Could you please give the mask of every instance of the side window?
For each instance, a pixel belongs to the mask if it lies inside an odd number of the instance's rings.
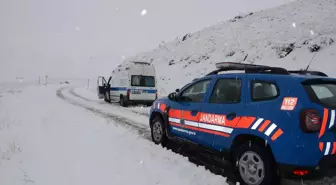
[[[140,86],[140,76],[136,75],[132,75],[131,78],[131,86]]]
[[[275,83],[263,81],[252,81],[252,86],[251,84],[252,92],[252,100],[255,101],[261,101],[274,99],[278,97],[279,93],[279,91]]]
[[[210,103],[227,104],[235,103],[239,103],[241,100],[241,80],[239,79],[219,79],[217,81],[211,96],[210,99]]]
[[[186,89],[181,93],[181,101],[185,101],[199,103],[203,100],[205,94],[210,84],[211,80],[212,79],[207,79],[209,80],[204,80],[196,83],[192,85]]]

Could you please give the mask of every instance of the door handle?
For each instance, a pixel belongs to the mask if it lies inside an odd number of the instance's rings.
[[[192,116],[196,116],[198,112],[197,110],[191,110],[191,114]]]
[[[236,113],[233,112],[228,114],[227,113],[226,118],[229,120],[234,120],[232,119],[236,118],[237,114],[236,116]]]

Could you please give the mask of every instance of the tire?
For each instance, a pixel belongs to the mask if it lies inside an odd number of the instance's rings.
[[[168,142],[168,138],[166,134],[165,126],[164,121],[160,118],[162,117],[156,116],[152,121],[150,126],[151,130],[151,137],[153,142],[158,145],[160,144],[164,147],[166,146]]]
[[[266,147],[260,144],[255,143],[251,141],[252,142],[247,142],[240,145],[234,148],[233,155],[234,159],[233,164],[235,164],[234,168],[239,180],[241,185],[274,185],[279,184],[280,179],[277,173],[276,165],[272,155]],[[252,179],[254,179],[254,184],[252,180]]]
[[[154,104],[152,103],[147,103],[146,105],[148,106],[146,107],[150,107]]]
[[[128,106],[126,101],[124,97],[122,96],[120,96],[120,101],[119,99],[120,106],[125,107],[127,107]]]

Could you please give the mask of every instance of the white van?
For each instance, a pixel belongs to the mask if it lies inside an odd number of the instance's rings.
[[[147,62],[143,62],[131,61],[113,70],[108,82],[102,77],[98,77],[98,90],[98,97],[102,99],[103,98],[108,102],[119,102],[121,106],[127,107],[130,104],[145,104],[149,106],[157,99],[157,89],[155,69],[153,65]]]

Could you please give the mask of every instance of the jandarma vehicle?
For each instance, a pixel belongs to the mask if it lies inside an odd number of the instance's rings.
[[[156,100],[151,108],[149,122],[152,134],[152,140],[157,144],[165,145],[170,140],[186,142],[194,144],[216,152],[232,162],[234,169],[242,184],[255,185],[275,184],[280,176],[305,178],[312,177],[321,177],[326,174],[328,170],[336,167],[336,137],[335,120],[336,98],[336,79],[328,77],[324,72],[303,70],[292,71],[278,67],[224,62],[216,64],[217,69],[209,74],[190,83],[181,90],[172,93],[167,97]],[[232,71],[229,73],[219,74],[226,71]],[[238,73],[231,73],[238,70]]]

